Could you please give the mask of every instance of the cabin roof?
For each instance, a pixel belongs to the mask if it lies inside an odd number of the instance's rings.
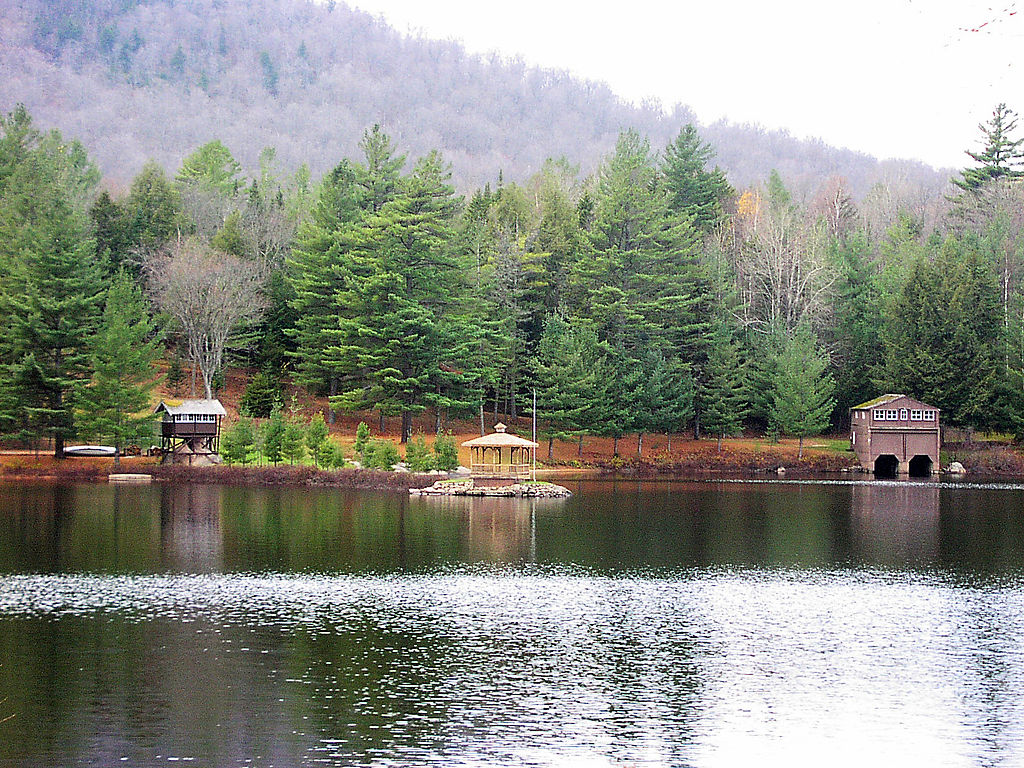
[[[494,426],[495,432],[491,434],[465,441],[461,445],[465,447],[529,447],[534,448],[538,447],[538,443],[517,436],[506,432],[507,426],[500,422]]]
[[[942,411],[939,408],[922,402],[904,394],[886,394],[852,407],[850,410],[861,410],[874,408],[880,406],[889,404],[902,399],[906,400],[915,405],[921,406],[923,408],[938,411]]]
[[[190,400],[162,400],[153,413],[164,411],[170,415],[185,414],[210,414],[226,418],[227,412],[218,399],[192,399]]]

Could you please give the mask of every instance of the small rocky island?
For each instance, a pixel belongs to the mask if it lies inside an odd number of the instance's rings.
[[[557,498],[567,498],[573,496],[570,490],[562,486],[542,481],[526,481],[501,485],[477,485],[472,478],[463,480],[440,480],[427,487],[410,489],[410,495],[435,496],[469,496],[502,497]]]
[[[566,498],[572,495],[568,489],[554,484],[535,480],[536,449],[539,445],[534,441],[519,437],[508,432],[506,425],[499,423],[494,426],[494,433],[465,441],[461,446],[470,450],[470,478],[461,480],[439,480],[429,487],[409,489],[412,495],[443,496],[527,497],[534,498]]]

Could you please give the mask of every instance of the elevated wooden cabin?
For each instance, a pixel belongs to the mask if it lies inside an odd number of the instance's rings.
[[[161,401],[154,412],[163,415],[160,425],[161,448],[165,454],[184,453],[195,455],[219,453],[219,444],[222,420],[228,414],[218,399],[196,399],[180,401]]]
[[[494,433],[463,442],[461,446],[470,448],[471,459],[470,466],[471,476],[475,479],[502,481],[514,481],[532,479],[535,462],[535,453],[539,443],[508,433],[506,425],[499,423],[494,426]]]
[[[915,476],[927,476],[940,470],[940,409],[902,394],[887,394],[851,408],[851,447],[856,454],[862,467],[880,476],[895,476],[900,473]]]

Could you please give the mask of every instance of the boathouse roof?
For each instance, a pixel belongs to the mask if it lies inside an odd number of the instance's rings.
[[[153,413],[164,411],[172,416],[180,414],[202,414],[226,417],[227,413],[221,402],[217,399],[192,399],[188,400],[162,400]]]
[[[465,447],[524,447],[534,448],[538,447],[538,443],[517,436],[506,432],[507,428],[505,424],[498,422],[494,427],[495,432],[491,434],[465,441],[461,445]]]
[[[941,411],[937,407],[924,403],[904,394],[886,394],[852,407],[850,410],[862,410],[874,408],[894,402],[901,399],[905,399],[918,406],[932,410]]]

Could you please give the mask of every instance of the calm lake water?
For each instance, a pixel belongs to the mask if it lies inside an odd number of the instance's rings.
[[[891,483],[652,483],[585,481],[566,503],[475,499],[410,499],[402,495],[203,486],[0,486],[0,721],[0,766],[329,765],[416,766],[987,766],[1024,765],[1024,487]]]

